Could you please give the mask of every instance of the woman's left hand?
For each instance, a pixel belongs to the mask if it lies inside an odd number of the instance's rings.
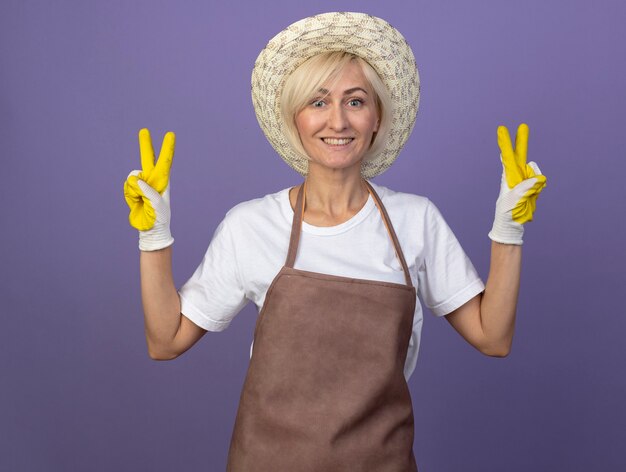
[[[497,127],[498,142],[501,152],[500,156],[503,167],[500,192],[497,202],[493,227],[489,234],[490,239],[500,243],[521,245],[524,229],[523,224],[532,220],[536,205],[537,197],[546,184],[546,179],[535,162],[526,163],[528,139],[528,126],[524,123],[518,127],[514,151],[507,128],[503,126]]]

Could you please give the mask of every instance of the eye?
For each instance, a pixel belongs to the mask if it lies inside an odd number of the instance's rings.
[[[312,100],[311,105],[314,107],[319,108],[324,106],[325,104],[323,100],[317,99],[313,101]]]
[[[348,105],[351,107],[358,107],[362,105],[363,104],[363,100],[358,98],[353,98],[348,101]]]

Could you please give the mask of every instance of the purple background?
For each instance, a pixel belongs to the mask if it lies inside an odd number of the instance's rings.
[[[394,167],[374,181],[394,189],[428,196],[438,205],[485,281],[488,273],[491,221],[501,178],[495,127],[505,123],[513,132],[522,120],[530,125],[529,159],[535,160],[549,179],[532,222],[526,228],[522,283],[513,351],[505,360],[481,356],[444,321],[426,314],[420,358],[410,383],[416,418],[415,452],[421,472],[624,470],[626,375],[624,298],[625,280],[624,108],[626,104],[623,21],[626,9],[621,1],[323,1],[312,2],[120,1],[44,1],[4,0],[0,20],[0,140],[2,144],[0,326],[0,471],[223,471],[257,311],[250,303],[224,333],[208,333],[192,350],[173,362],[154,362],[147,357],[140,295],[136,231],[129,226],[121,187],[129,171],[139,167],[137,130],[149,127],[158,146],[165,130],[178,133],[172,180],[174,271],[177,287],[186,281],[200,261],[217,223],[234,204],[297,184],[302,179],[276,156],[257,125],[250,99],[250,74],[255,58],[266,42],[285,26],[305,16],[333,10],[363,11],[385,18],[406,36],[416,55],[422,81],[422,100],[415,130]]]

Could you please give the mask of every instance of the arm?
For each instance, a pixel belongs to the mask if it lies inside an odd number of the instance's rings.
[[[515,151],[513,149],[508,132],[505,127],[498,127],[498,143],[500,147],[503,167],[500,192],[496,205],[496,212],[493,227],[488,236],[492,239],[490,269],[488,278],[484,292],[478,295],[446,316],[449,323],[472,345],[488,356],[504,357],[510,353],[512,343],[518,294],[520,282],[523,224],[532,220],[537,198],[547,181],[534,162],[526,163],[528,132],[528,125],[522,124],[518,129]]]
[[[180,300],[173,281],[172,272],[172,246],[163,249],[154,251],[141,251],[140,262],[142,300],[144,310],[145,332],[149,355],[153,360],[168,360],[176,358],[196,343],[206,332],[181,314],[181,308]]]
[[[486,355],[498,357],[504,357],[510,353],[513,338],[516,309],[519,289],[521,264],[521,246],[498,243],[494,241],[491,245],[491,261],[489,274],[484,292],[476,296],[445,317],[455,330],[473,346]]]
[[[129,223],[139,231],[140,265],[142,298],[144,309],[145,332],[150,358],[161,360],[173,359],[187,350],[206,333],[181,314],[180,300],[173,281],[171,264],[173,239],[170,232],[169,177],[175,142],[175,134],[170,132],[166,134],[156,166],[150,135],[147,129],[142,129],[139,134],[142,169],[130,173],[124,185],[124,195],[130,209]]]

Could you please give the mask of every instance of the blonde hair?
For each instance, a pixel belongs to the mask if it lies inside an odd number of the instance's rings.
[[[282,90],[280,107],[283,120],[283,133],[288,142],[297,153],[308,160],[309,157],[303,147],[297,128],[295,120],[298,113],[317,95],[324,84],[332,84],[340,78],[340,74],[348,63],[353,61],[359,64],[368,84],[374,93],[378,112],[379,122],[378,131],[374,134],[371,145],[364,157],[364,161],[372,158],[383,150],[391,122],[393,104],[388,90],[378,74],[369,63],[359,56],[343,51],[333,51],[319,54],[310,58],[293,71],[286,80]]]

